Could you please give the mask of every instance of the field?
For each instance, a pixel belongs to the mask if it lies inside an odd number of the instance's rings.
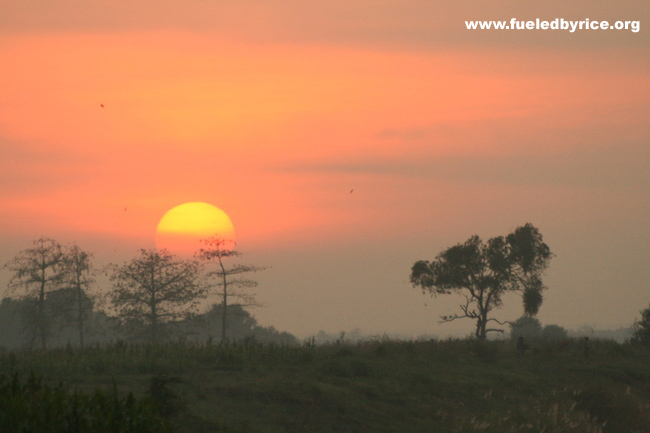
[[[91,395],[98,389],[124,397],[131,393],[143,404],[150,402],[165,422],[160,424],[159,431],[192,432],[238,432],[261,433],[286,432],[540,432],[611,433],[650,432],[650,349],[606,341],[593,341],[587,357],[580,342],[572,341],[568,346],[542,341],[533,344],[522,357],[508,341],[480,342],[474,340],[418,341],[399,341],[377,338],[358,343],[339,342],[326,345],[279,346],[246,341],[226,345],[177,343],[157,346],[134,345],[123,343],[79,349],[69,348],[37,352],[7,351],[0,354],[0,371],[6,377],[16,374],[27,382],[31,373],[54,387],[61,382],[68,393]]]

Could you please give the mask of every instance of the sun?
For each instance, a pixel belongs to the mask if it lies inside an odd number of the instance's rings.
[[[200,240],[215,236],[228,240],[234,243],[236,239],[234,227],[228,215],[222,210],[210,204],[201,202],[191,202],[176,206],[165,213],[157,225],[155,241],[158,249],[167,249],[172,253],[184,257],[190,257],[202,247]]]

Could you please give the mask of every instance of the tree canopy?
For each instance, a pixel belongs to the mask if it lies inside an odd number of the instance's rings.
[[[461,313],[441,317],[442,323],[463,318],[468,318],[476,320],[475,336],[483,340],[490,331],[504,332],[500,329],[487,328],[489,322],[503,323],[489,316],[491,311],[502,306],[503,295],[510,292],[522,292],[524,312],[531,316],[536,315],[543,300],[542,292],[546,289],[541,278],[552,257],[550,249],[543,241],[541,233],[532,224],[527,223],[506,236],[493,237],[484,243],[476,234],[463,243],[450,247],[438,254],[434,261],[418,261],[412,266],[410,280],[414,287],[418,287],[434,296],[456,293],[464,297],[464,301],[460,306]]]
[[[128,323],[145,327],[148,331],[150,342],[158,342],[161,336],[161,328],[164,323],[185,317],[194,311],[199,301],[205,294],[205,287],[199,279],[201,267],[199,263],[193,260],[180,260],[165,250],[146,250],[142,249],[139,256],[121,266],[114,266],[111,278],[114,288],[110,296],[119,316]]]
[[[650,347],[650,307],[649,307],[641,312],[641,319],[636,321],[634,324],[633,338],[632,341]]]
[[[48,339],[50,332],[50,325],[51,321],[46,308],[46,299],[49,294],[61,289],[67,274],[65,263],[66,252],[63,246],[55,240],[45,237],[41,237],[32,243],[31,247],[20,252],[5,266],[13,273],[8,287],[11,293],[17,293],[22,297],[31,299],[34,308],[25,317],[28,321],[27,325],[33,329],[40,340],[42,349],[46,349]]]
[[[85,321],[93,310],[93,299],[90,295],[90,290],[95,281],[93,275],[92,254],[83,250],[75,244],[67,249],[67,252],[64,258],[64,263],[66,271],[65,288],[69,295],[66,300],[66,304],[73,307],[69,309],[74,311],[76,317],[73,319],[76,323],[79,336],[79,343],[82,348],[84,344]]]

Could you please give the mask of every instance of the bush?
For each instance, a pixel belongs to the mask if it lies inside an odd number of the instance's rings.
[[[97,390],[92,394],[69,393],[62,385],[54,387],[43,384],[42,380],[33,374],[25,381],[21,381],[16,373],[12,378],[0,377],[0,432],[57,433],[82,433],[86,432],[99,433],[119,432],[130,433],[153,433],[169,431],[168,425],[161,419],[148,399],[137,399],[130,393],[125,397],[119,397],[116,389],[111,393]]]
[[[632,340],[633,342],[641,344],[650,347],[650,307],[640,312],[642,315],[641,320],[635,322],[634,327],[634,332]]]
[[[532,316],[524,315],[515,321],[510,325],[510,335],[513,340],[517,340],[519,337],[523,337],[527,340],[534,339],[539,337],[542,331],[542,327],[540,321]]]
[[[556,325],[545,325],[540,334],[540,336],[542,339],[559,341],[557,340],[568,340],[568,334],[567,330],[560,326]]]

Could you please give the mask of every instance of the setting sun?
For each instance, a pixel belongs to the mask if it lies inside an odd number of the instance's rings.
[[[164,248],[175,254],[186,256],[190,256],[200,249],[200,240],[216,236],[235,242],[234,226],[226,213],[213,205],[201,202],[192,202],[177,206],[166,212],[158,224],[156,231],[156,246],[160,249]]]

